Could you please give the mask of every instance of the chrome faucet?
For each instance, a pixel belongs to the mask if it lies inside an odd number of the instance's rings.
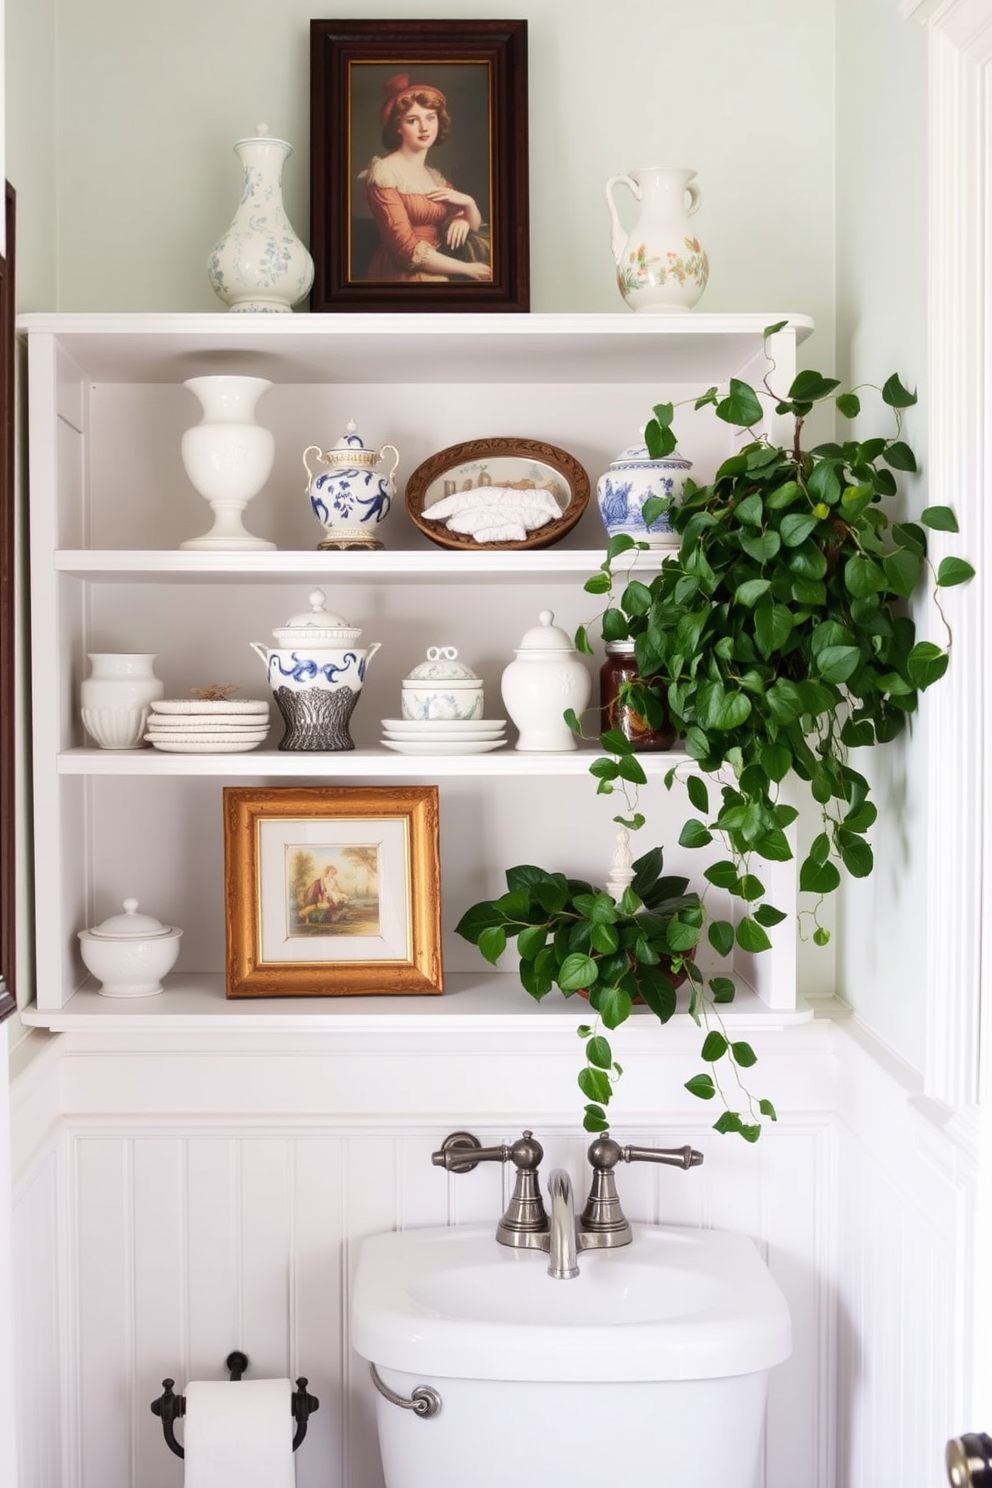
[[[563,1168],[550,1173],[548,1190],[551,1213],[550,1222],[540,1192],[537,1169],[544,1154],[542,1146],[527,1129],[515,1143],[483,1148],[478,1138],[467,1132],[452,1132],[432,1156],[432,1163],[454,1173],[469,1173],[482,1161],[514,1162],[516,1171],[513,1191],[496,1231],[496,1241],[508,1247],[538,1249],[549,1253],[549,1275],[561,1279],[578,1276],[577,1253],[585,1250],[617,1247],[631,1243],[632,1229],[621,1208],[613,1171],[618,1163],[646,1161],[687,1169],[703,1163],[703,1154],[689,1146],[659,1149],[620,1145],[605,1132],[590,1144],[587,1155],[592,1169],[592,1180],[584,1208],[576,1221],[571,1178]]]
[[[571,1178],[565,1170],[557,1168],[551,1172],[548,1183],[548,1192],[551,1209],[548,1241],[549,1257],[548,1274],[556,1279],[568,1279],[578,1276],[576,1227]]]

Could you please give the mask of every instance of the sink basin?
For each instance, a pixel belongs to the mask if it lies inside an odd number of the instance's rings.
[[[750,1237],[724,1231],[635,1225],[632,1244],[618,1249],[581,1252],[579,1277],[564,1282],[547,1276],[547,1255],[497,1245],[490,1226],[459,1226],[374,1235],[363,1243],[354,1288],[352,1342],[363,1358],[412,1373],[501,1380],[620,1381],[698,1380],[767,1370],[788,1356],[791,1348],[790,1318],[784,1299]]]
[[[386,1488],[548,1488],[549,1483],[594,1488],[609,1483],[674,1488],[756,1488],[769,1370],[791,1353],[790,1319],[784,1298],[750,1238],[725,1231],[636,1226],[630,1246],[580,1252],[578,1277],[560,1281],[548,1276],[548,1256],[539,1251],[510,1249],[497,1243],[491,1225],[432,1228],[371,1236],[362,1244],[353,1291],[352,1343],[373,1369],[377,1428]]]

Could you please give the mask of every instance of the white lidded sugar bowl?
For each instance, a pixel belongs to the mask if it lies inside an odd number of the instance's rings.
[[[577,749],[576,737],[563,717],[567,708],[580,715],[589,703],[592,687],[590,672],[580,658],[566,632],[553,624],[554,616],[551,610],[541,610],[540,624],[525,633],[512,661],[504,670],[501,683],[503,701],[509,716],[520,732],[515,748],[524,751],[564,751]]]
[[[381,645],[377,642],[363,648],[356,645],[362,630],[326,610],[324,592],[316,588],[309,594],[309,611],[291,618],[286,625],[272,630],[278,647],[270,648],[255,642],[248,643],[266,665],[268,681],[287,728],[279,750],[319,752],[351,750],[355,748],[348,726],[365,678],[367,664]]]
[[[678,536],[673,532],[668,511],[646,525],[643,508],[650,497],[668,498],[677,503],[683,492],[691,462],[674,453],[665,457],[651,458],[645,444],[630,446],[618,456],[597,482],[597,497],[600,515],[608,536],[626,535],[651,547],[673,547],[679,544]]]
[[[178,956],[182,929],[165,925],[154,916],[138,913],[138,901],[132,897],[123,901],[123,913],[114,915],[94,927],[78,932],[81,956],[88,971],[102,983],[98,990],[103,997],[134,998],[155,995],[163,990],[162,980],[171,970]]]
[[[80,683],[80,713],[85,729],[101,749],[126,750],[142,748],[151,702],[163,698],[165,685],[154,673],[155,653],[88,653],[92,673]]]
[[[401,711],[403,719],[420,720],[466,721],[480,719],[484,716],[484,695],[482,682],[469,666],[459,661],[456,647],[428,647],[425,661],[414,667],[401,686]]]
[[[345,433],[330,450],[323,451],[316,445],[309,445],[302,456],[308,479],[307,492],[313,512],[325,530],[326,536],[318,545],[318,550],[339,550],[353,548],[381,549],[383,545],[379,529],[388,517],[396,491],[394,478],[400,455],[394,446],[385,444],[380,451],[366,447],[353,421],[349,421]],[[383,474],[375,469],[388,453],[393,461]],[[311,469],[307,456],[313,456],[315,466],[327,467],[319,472]]]

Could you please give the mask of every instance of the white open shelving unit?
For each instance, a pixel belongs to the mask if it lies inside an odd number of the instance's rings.
[[[548,440],[576,455],[593,482],[622,448],[635,442],[655,402],[688,400],[735,375],[757,384],[768,370],[762,332],[771,322],[788,321],[770,342],[777,390],[788,388],[810,320],[796,315],[528,316],[524,315],[25,315],[18,326],[28,348],[34,809],[37,999],[25,1021],[56,1030],[325,1028],[403,1026],[416,1017],[533,1028],[535,1017],[574,1028],[574,1008],[555,997],[533,1007],[508,971],[495,975],[451,930],[467,904],[499,892],[508,863],[528,860],[603,881],[618,803],[597,796],[588,772],[594,743],[572,753],[406,757],[377,746],[378,720],[399,712],[399,683],[431,644],[453,644],[485,680],[488,716],[501,716],[499,678],[522,634],[548,606],[566,631],[594,618],[600,605],[582,587],[601,562],[606,541],[594,501],[561,544],[539,551],[458,553],[431,546],[406,518],[402,482],[426,456],[463,439],[511,435]],[[434,781],[441,789],[445,994],[440,998],[332,998],[225,1002],[221,797],[223,783],[367,784]],[[267,748],[231,756],[106,751],[86,746],[77,695],[90,650],[154,651],[168,697],[220,679],[249,696],[268,696],[264,673],[249,648],[300,609],[313,586],[324,588],[329,606],[381,643],[352,722],[356,751],[318,756],[280,753],[277,709]],[[200,415],[184,379],[225,372],[265,376],[274,383],[255,413],[277,436],[274,476],[244,514],[247,528],[277,542],[273,552],[217,554],[181,551],[178,543],[207,529],[210,515],[181,468],[180,436]],[[381,552],[318,553],[321,532],[309,509],[301,457],[307,444],[333,445],[350,417],[369,444],[400,448],[399,491]],[[96,994],[77,955],[77,931],[118,910],[125,896],[184,931],[181,957],[163,995],[126,1005]],[[784,934],[764,966],[725,1018],[772,1026],[809,1017],[795,986],[795,947]],[[736,433],[704,411],[675,420],[681,448],[702,480],[732,448]],[[683,818],[661,779],[677,755],[645,756],[651,846]],[[795,905],[793,864],[770,873],[770,894],[784,909]]]

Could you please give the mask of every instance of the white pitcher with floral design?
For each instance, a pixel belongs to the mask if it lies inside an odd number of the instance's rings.
[[[612,244],[619,290],[633,311],[679,311],[694,307],[705,289],[709,273],[708,258],[688,222],[700,204],[701,196],[693,170],[687,168],[651,167],[608,178],[605,191],[612,222]],[[626,185],[641,208],[633,229],[628,233],[621,224],[613,192],[616,185]]]

